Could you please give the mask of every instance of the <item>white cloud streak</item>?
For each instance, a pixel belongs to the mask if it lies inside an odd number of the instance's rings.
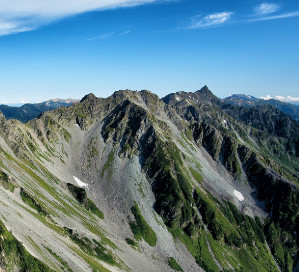
[[[89,41],[99,40],[103,40],[111,37],[115,35],[124,36],[129,34],[130,32],[131,34],[131,30],[127,30],[119,33],[115,32],[113,32],[105,33],[98,36],[97,36],[87,39]]]
[[[0,0],[0,35],[7,35],[36,29],[40,26],[61,18],[95,10],[101,10],[125,7],[129,7],[156,2],[159,0]]]
[[[265,96],[267,97],[261,97],[261,99],[268,100],[272,99],[273,98],[269,95]]]
[[[122,36],[127,35],[131,33],[131,30],[128,30],[124,31],[118,34]]]
[[[272,20],[283,19],[288,18],[295,17],[299,16],[299,11],[295,11],[282,13],[277,13],[281,8],[281,6],[275,3],[262,3],[254,8],[254,18],[250,19],[249,22],[265,21]]]
[[[299,103],[299,97],[293,97],[289,96],[285,97],[281,96],[276,96],[276,99],[281,101],[290,102],[296,102],[298,101]]]
[[[287,96],[286,101],[299,101],[299,97],[295,97]]]
[[[255,22],[253,21],[264,21],[273,20],[289,18],[294,17],[298,17],[299,15],[299,11],[293,11],[295,12],[284,13],[276,15],[269,16],[263,17],[255,18],[249,21]]]
[[[287,96],[288,97],[280,96],[275,96],[275,98],[273,98],[269,95],[265,96],[267,97],[261,97],[261,99],[267,100],[274,99],[285,102],[299,102],[299,97],[295,97]]]
[[[273,3],[263,3],[259,5],[254,9],[254,10],[257,15],[267,15],[275,12],[279,10],[280,8],[281,7],[277,4]]]
[[[295,17],[299,16],[299,11],[284,12],[286,13],[278,12],[281,10],[281,6],[275,3],[263,3],[253,8],[254,12],[248,17],[236,19],[231,23],[252,23],[262,21],[274,20]],[[210,14],[204,16],[198,15],[191,18],[191,22],[189,26],[188,26],[183,29],[196,29],[205,28],[213,26],[219,26],[223,24],[228,23],[234,14],[233,12],[221,12]]]
[[[276,96],[276,99],[279,100],[285,100],[285,97],[281,96]]]
[[[220,25],[226,23],[232,17],[233,13],[234,12],[218,12],[220,13],[215,13],[207,15],[203,17],[199,15],[192,18],[192,22],[191,25],[187,28],[191,29],[204,28],[212,26]]]
[[[108,32],[110,33],[105,33],[95,37],[87,39],[89,41],[97,40],[101,40],[106,39],[114,35],[116,33],[114,32]]]

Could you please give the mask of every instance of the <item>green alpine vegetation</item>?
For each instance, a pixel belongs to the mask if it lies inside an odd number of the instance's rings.
[[[27,192],[22,188],[21,189],[20,194],[23,201],[25,203],[30,206],[30,207],[34,209],[40,214],[44,216],[48,216],[49,214],[44,207],[40,204]]]
[[[53,271],[45,264],[36,258],[29,254],[22,244],[9,232],[0,220],[0,255],[1,267],[8,271],[18,271],[25,272],[29,271],[36,272],[42,272]]]
[[[46,247],[47,251],[57,259],[62,266],[61,267],[62,270],[68,272],[73,272],[72,270],[66,262],[58,255],[50,249],[51,248]]]
[[[69,236],[71,240],[77,244],[83,252],[87,253],[88,255],[93,256],[111,265],[118,265],[118,264],[114,259],[110,252],[98,241],[94,239],[92,241],[86,237],[74,232],[72,229],[66,228],[65,227],[66,232]]]
[[[16,187],[16,183],[11,180],[10,179],[8,175],[4,172],[0,170],[0,185],[2,185],[4,189],[8,190],[12,192],[14,192],[14,190]],[[0,164],[1,166],[1,162]]]
[[[136,202],[135,202],[131,209],[132,214],[134,215],[135,221],[136,222],[132,221],[130,222],[130,226],[136,240],[141,240],[142,237],[150,246],[155,246],[157,242],[157,238],[156,234],[152,229],[147,223],[141,214],[140,210]]]
[[[127,238],[125,239],[128,244],[134,247],[138,247],[138,243],[131,239],[129,238]]]
[[[183,270],[173,257],[170,257],[168,262],[170,267],[175,270],[177,271],[181,271],[183,272]]]
[[[104,214],[102,213],[91,199],[87,198],[87,194],[85,189],[83,188],[81,188],[70,183],[67,183],[68,188],[69,190],[72,194],[78,201],[81,204],[89,211],[96,215],[101,219],[104,219]]]

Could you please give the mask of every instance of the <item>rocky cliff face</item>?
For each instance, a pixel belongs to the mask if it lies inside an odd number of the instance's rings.
[[[263,129],[243,120],[238,114],[222,108],[220,100],[205,86],[197,92],[171,94],[162,100],[149,91],[120,91],[107,98],[98,98],[91,94],[85,96],[80,103],[46,112],[26,124],[0,116],[0,191],[2,231],[0,235],[0,267],[5,270],[22,270],[21,262],[11,261],[14,255],[19,260],[33,258],[34,267],[26,266],[25,270],[40,271],[44,269],[60,271],[292,271],[297,266],[298,242],[296,232],[298,228],[298,137],[296,124],[288,123],[288,130],[281,135],[269,129]],[[16,251],[4,250],[10,247],[7,230],[27,249]],[[274,122],[279,122],[282,115],[279,111]],[[248,115],[254,119],[256,115],[253,109]]]

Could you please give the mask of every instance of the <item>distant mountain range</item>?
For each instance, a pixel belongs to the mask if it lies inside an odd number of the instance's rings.
[[[231,105],[240,106],[238,110],[240,114],[240,109],[244,112],[249,110],[243,109],[242,107],[248,108],[262,106],[269,106],[270,111],[273,106],[272,110],[277,109],[289,116],[296,121],[299,122],[299,105],[292,104],[273,99],[266,100],[257,98],[250,95],[238,94],[234,94],[224,99],[220,99],[210,92],[207,86],[205,86],[200,90],[193,93],[182,92],[172,93],[161,99],[166,103],[180,106],[189,104],[188,99],[192,99],[192,102],[204,101],[207,103],[211,103],[216,104],[222,108],[228,110],[227,104]],[[0,111],[2,112],[6,119],[16,119],[24,123],[37,117],[44,112],[58,108],[61,106],[69,106],[75,103],[79,102],[79,100],[73,99],[58,99],[53,99],[39,103],[27,103],[20,107],[14,107],[6,105],[0,105]],[[244,118],[246,119],[247,115],[245,114]],[[243,116],[238,114],[238,117]]]
[[[249,95],[239,94],[234,94],[222,100],[225,104],[230,104],[240,106],[249,107],[253,107],[265,105],[270,105],[276,108],[284,113],[288,115],[298,122],[299,122],[299,105],[292,104],[273,99],[266,100],[262,99],[259,99]]]
[[[0,110],[4,115],[6,119],[16,119],[24,123],[28,121],[38,117],[43,112],[57,108],[61,106],[69,106],[79,101],[80,100],[70,99],[60,99],[56,98],[58,99],[52,99],[44,102],[32,104],[30,103],[24,104],[23,106],[19,107],[15,107],[4,105],[0,105]]]

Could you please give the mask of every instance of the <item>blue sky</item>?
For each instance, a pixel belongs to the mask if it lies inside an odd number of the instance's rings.
[[[81,98],[87,93],[92,92],[98,96],[105,97],[120,89],[130,89],[135,90],[148,89],[162,97],[171,92],[184,91],[196,91],[206,84],[218,97],[225,97],[235,93],[249,94],[258,97],[277,96],[284,100],[299,100],[299,4],[297,0],[272,1],[266,2],[253,0],[235,1],[212,0],[208,1],[191,0],[61,0],[0,0],[0,103],[8,103],[24,101],[33,102],[42,101],[51,98]]]

